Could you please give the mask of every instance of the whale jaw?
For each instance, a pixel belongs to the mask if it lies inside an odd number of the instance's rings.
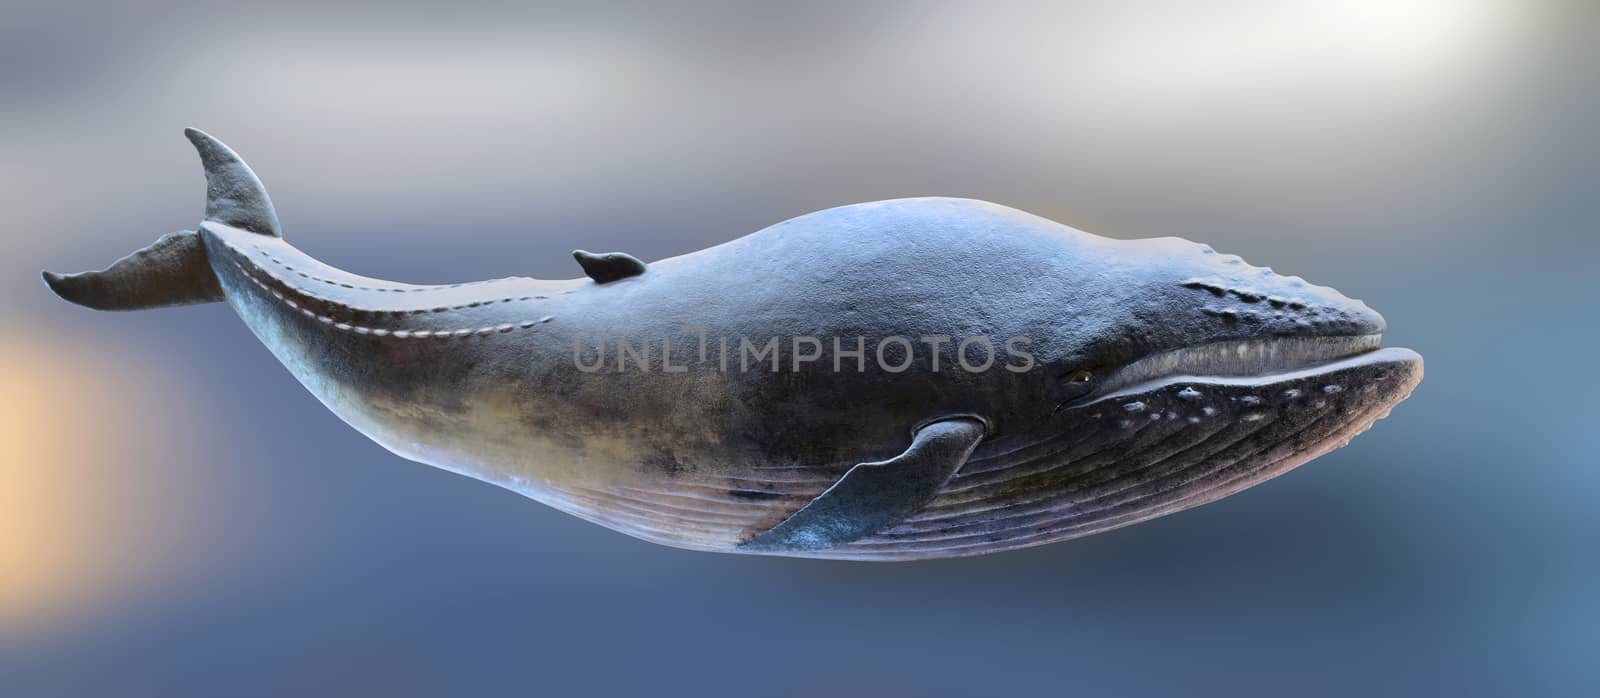
[[[827,552],[826,558],[893,560],[976,555],[1072,539],[1128,525],[1211,502],[1277,476],[1345,444],[1384,417],[1418,385],[1423,375],[1422,357],[1408,349],[1386,347],[1283,370],[1243,375],[1168,375],[1147,380],[1059,412],[1059,435],[1029,448],[970,461],[925,510],[878,534]]]

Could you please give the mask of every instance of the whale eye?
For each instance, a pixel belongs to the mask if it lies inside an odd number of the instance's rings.
[[[1076,369],[1066,374],[1060,378],[1060,385],[1057,391],[1058,404],[1055,411],[1059,411],[1069,404],[1079,400],[1094,392],[1096,387],[1096,373],[1090,369]]]

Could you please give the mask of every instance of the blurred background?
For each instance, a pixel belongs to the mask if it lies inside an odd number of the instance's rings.
[[[455,3],[336,7],[335,3],[180,4],[11,2],[0,8],[0,684],[2,696],[359,695],[1011,695],[1594,695],[1599,626],[1600,416],[1595,370],[1600,155],[1597,4],[1480,0],[1322,0],[1287,3],[772,3]],[[974,559],[875,565],[714,555],[651,546],[558,513],[505,490],[395,458],[325,412],[222,305],[102,315],[55,300],[37,272],[93,269],[201,218],[203,174],[180,129],[193,124],[236,147],[268,185],[290,242],[329,263],[366,275],[427,284],[505,276],[576,277],[571,248],[623,250],[649,260],[689,252],[819,208],[907,195],[987,198],[1111,237],[1183,236],[1363,298],[1389,318],[1388,344],[1420,350],[1429,375],[1415,395],[1365,436],[1289,475],[1215,504],[1089,539]]]

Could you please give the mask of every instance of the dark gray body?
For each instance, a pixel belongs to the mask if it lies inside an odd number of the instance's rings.
[[[1407,350],[1374,350],[1383,320],[1361,303],[1175,238],[1117,242],[1001,206],[971,200],[928,198],[860,204],[811,214],[699,252],[634,268],[628,258],[584,262],[591,277],[553,281],[520,278],[447,286],[413,286],[359,277],[314,261],[250,218],[211,213],[196,235],[221,295],[306,388],[353,426],[399,455],[508,487],[575,515],[654,542],[689,548],[865,559],[893,559],[975,554],[1079,536],[1204,503],[1281,473],[1363,431],[1421,380],[1421,359]],[[1030,369],[1003,352],[981,373],[960,368],[955,342],[980,335],[998,349],[1009,338],[1025,337]],[[869,473],[808,508],[857,464],[897,459],[929,423],[923,456]],[[891,335],[909,337],[917,349],[905,371],[882,370],[872,348]],[[759,345],[776,337],[781,366],[740,364],[739,338]],[[761,534],[787,527],[815,530],[822,511],[839,533],[803,538]],[[820,338],[821,359],[795,362],[792,337]],[[630,355],[620,369],[616,341],[649,346],[645,368]],[[835,371],[832,340],[852,350],[861,336],[866,360],[843,357]],[[937,354],[918,339],[951,336]],[[1240,354],[1208,361],[1199,346]],[[592,368],[602,340],[605,361]]]

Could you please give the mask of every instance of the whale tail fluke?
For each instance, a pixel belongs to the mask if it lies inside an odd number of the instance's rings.
[[[164,236],[152,244],[117,261],[102,271],[63,275],[43,272],[45,283],[61,298],[76,304],[99,310],[131,310],[211,302],[223,300],[222,290],[209,264],[203,243],[195,231],[181,231]]]
[[[44,271],[43,278],[52,291],[67,301],[99,310],[130,310],[221,301],[224,294],[211,268],[203,240],[195,231],[183,231],[164,236],[154,243],[115,262],[102,271],[62,275]],[[282,237],[275,211],[261,182],[233,150],[206,133],[190,127],[184,133],[197,149],[206,173],[207,197],[205,220],[271,237]]]
[[[265,189],[257,177],[234,151],[220,141],[197,129],[187,128],[184,135],[195,145],[204,166],[207,182],[206,220],[273,237],[281,237],[277,216]]]

